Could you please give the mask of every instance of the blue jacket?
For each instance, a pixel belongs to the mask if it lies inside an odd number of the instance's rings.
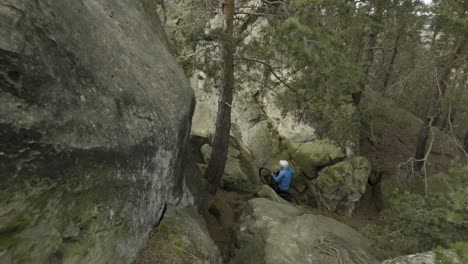
[[[292,168],[288,167],[286,167],[281,170],[278,176],[273,176],[274,181],[278,183],[279,189],[285,191],[289,190],[290,185],[292,176],[295,172]]]

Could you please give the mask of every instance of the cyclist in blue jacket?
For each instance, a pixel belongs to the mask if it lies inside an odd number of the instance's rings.
[[[273,174],[271,175],[273,179],[278,185],[279,192],[280,196],[284,197],[288,197],[289,193],[289,191],[292,175],[296,173],[295,172],[294,169],[290,168],[288,162],[285,160],[280,160],[279,163],[281,167],[281,169],[278,175]]]

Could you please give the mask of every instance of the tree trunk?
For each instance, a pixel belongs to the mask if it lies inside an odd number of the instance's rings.
[[[393,70],[393,66],[395,61],[395,59],[398,53],[398,47],[401,35],[402,35],[403,28],[400,30],[399,30],[396,38],[392,56],[388,67],[386,73],[384,80],[384,84],[383,87],[385,91],[386,89]]]
[[[435,97],[435,104],[436,102],[435,108],[433,126],[437,126],[440,118],[441,112],[441,98],[445,96],[447,87],[447,84],[449,81],[450,74],[452,69],[455,65],[458,59],[462,57],[462,53],[464,48],[467,43],[468,37],[468,33],[465,33],[457,39],[454,45],[453,53],[452,53],[447,62],[440,75],[439,82],[436,88]]]
[[[431,126],[436,126],[440,118],[441,106],[441,98],[445,95],[447,86],[447,82],[449,81],[450,73],[452,68],[455,64],[458,58],[462,56],[462,51],[466,44],[468,37],[468,33],[464,33],[463,35],[459,36],[454,44],[453,52],[449,57],[443,68],[436,84],[433,104],[429,111],[427,119],[421,126],[418,138],[415,155],[415,160],[413,168],[416,172],[420,172],[422,168],[424,161],[425,154],[427,143],[429,136],[429,131]]]
[[[376,14],[373,16],[372,21],[370,32],[368,36],[368,43],[367,50],[364,54],[362,60],[362,66],[364,70],[364,77],[361,81],[359,85],[361,90],[352,94],[353,102],[354,100],[355,105],[359,105],[364,91],[368,81],[368,76],[372,65],[374,60],[375,50],[377,42],[377,39],[380,29],[381,22],[383,18],[382,9],[380,5],[377,5]]]
[[[426,148],[427,142],[429,138],[430,131],[432,124],[432,120],[431,118],[427,118],[425,122],[422,125],[419,132],[418,136],[418,140],[416,148],[415,156],[415,160],[416,160],[413,165],[413,167],[414,171],[419,172],[420,172],[424,163],[424,159],[426,154]]]
[[[216,121],[216,130],[212,146],[213,150],[211,156],[205,175],[207,178],[209,183],[208,190],[211,194],[216,194],[219,187],[224,170],[227,158],[227,152],[229,144],[231,121],[231,108],[233,97],[234,75],[234,51],[235,49],[233,39],[234,2],[236,0],[224,0],[223,6],[224,22],[224,35],[222,44],[223,50],[223,84],[219,95],[218,104],[218,109]]]
[[[441,115],[439,119],[439,124],[441,119],[442,121],[440,122],[442,122],[439,126],[441,129],[449,131],[451,130],[451,124],[452,126],[455,119],[455,115],[457,114],[457,109],[453,107],[450,108],[452,109],[449,109],[447,114]]]

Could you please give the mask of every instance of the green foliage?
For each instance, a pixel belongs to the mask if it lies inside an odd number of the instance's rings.
[[[453,243],[452,247],[457,255],[463,263],[468,263],[468,242],[458,242],[454,244]]]
[[[354,41],[351,37],[358,27],[357,23],[350,23],[356,10],[353,6],[341,1],[316,1],[292,0],[281,9],[272,11],[267,16],[268,24],[261,32],[259,37],[241,46],[244,56],[268,63],[287,85],[286,89],[277,89],[279,96],[276,103],[287,112],[293,112],[307,122],[313,123],[320,133],[342,143],[348,140],[356,141],[358,136],[358,116],[350,95],[359,90],[359,85],[363,77],[362,70],[359,63],[353,59],[351,45]],[[273,82],[267,85],[269,89],[274,89],[282,83],[274,78]]]
[[[442,29],[447,32],[464,32],[468,31],[468,18],[466,15],[467,10],[466,5],[464,0],[435,0],[432,10],[436,15],[434,22],[434,26],[438,27]]]
[[[434,251],[436,258],[436,264],[450,264],[459,263],[458,261],[461,261],[461,263],[468,263],[468,242],[458,242],[450,245],[449,251],[445,250],[442,246],[438,246]],[[456,260],[457,262],[455,262],[455,258]]]
[[[413,193],[406,191],[393,196],[389,202],[390,207],[382,212],[384,225],[380,226],[373,226],[364,231],[378,246],[380,255],[384,258],[400,254],[407,254],[428,251],[438,246],[449,247],[453,242],[464,241],[468,241],[468,229],[465,222],[468,217],[468,171],[467,167],[455,166],[449,172],[449,178],[450,191],[442,193],[431,193],[427,196],[417,193]],[[458,244],[461,250],[463,247]]]
[[[437,264],[453,264],[454,262],[453,257],[447,255],[443,247],[439,246],[434,250],[434,251]]]

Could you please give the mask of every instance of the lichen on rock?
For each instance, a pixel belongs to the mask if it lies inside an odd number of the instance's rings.
[[[150,231],[161,215],[166,201],[177,204],[192,203],[183,179],[184,161],[194,104],[194,97],[188,81],[169,49],[152,1],[97,1],[1,0],[0,6],[0,167],[0,263],[131,263],[146,240]]]
[[[319,172],[318,176],[310,185],[310,189],[316,200],[318,206],[327,210],[350,216],[354,210],[356,204],[361,198],[365,192],[369,176],[371,171],[371,167],[369,162],[366,158],[359,156],[355,156],[326,168]]]
[[[198,213],[196,207],[180,208],[168,207],[161,222],[153,231],[147,245],[136,260],[136,264],[155,263],[169,264],[176,263],[196,263],[219,264],[224,263],[217,247],[211,238],[207,228],[205,220]]]
[[[297,144],[293,144],[291,148],[291,154],[294,161],[301,169],[305,174],[311,176],[316,174],[317,168],[333,163],[335,160],[346,157],[342,148],[335,143],[330,140],[316,140],[314,141]]]

